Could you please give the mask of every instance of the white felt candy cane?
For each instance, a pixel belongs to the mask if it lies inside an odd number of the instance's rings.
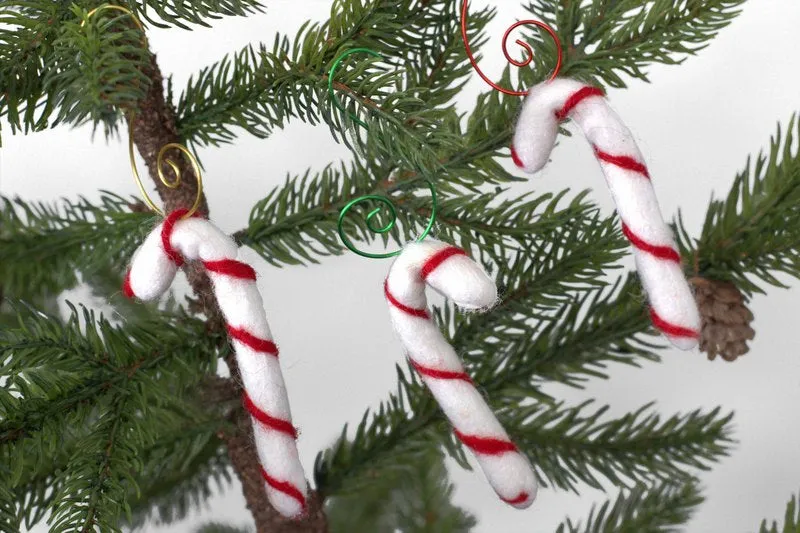
[[[492,306],[497,297],[495,284],[477,263],[468,258],[462,250],[435,240],[407,245],[392,266],[384,286],[393,325],[413,366],[429,388],[455,429],[456,436],[474,453],[489,482],[502,500],[518,508],[525,508],[531,505],[537,493],[536,477],[527,459],[510,440],[507,434],[464,369],[456,353],[433,322],[427,308],[425,289],[426,283],[464,309],[477,309]]]
[[[571,79],[558,78],[533,87],[529,92],[516,129],[511,153],[516,165],[528,172],[536,172],[545,166],[554,147],[560,121],[570,117],[578,124],[591,144],[604,173],[621,219],[623,232],[633,246],[637,268],[651,305],[650,313],[653,324],[677,347],[686,350],[697,346],[701,322],[697,305],[684,275],[672,232],[663,220],[644,160],[630,132],[606,102],[603,91]]]
[[[285,517],[299,517],[305,512],[308,489],[296,446],[297,432],[292,424],[288,398],[278,359],[278,348],[273,342],[263,307],[262,299],[256,285],[256,272],[248,265],[236,260],[239,248],[231,239],[208,221],[200,218],[183,219],[187,210],[179,210],[172,213],[148,236],[135,255],[125,280],[124,291],[127,296],[148,300],[156,299],[168,289],[184,259],[201,261],[209,275],[221,310],[227,322],[227,329],[235,347],[236,357],[244,387],[244,405],[252,416],[256,447],[269,501]]]

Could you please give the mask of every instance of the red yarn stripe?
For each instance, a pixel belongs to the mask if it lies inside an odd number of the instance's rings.
[[[605,96],[603,90],[599,88],[588,86],[584,86],[569,97],[562,108],[555,113],[558,120],[564,120],[576,106],[589,97],[598,96]]]
[[[606,163],[614,165],[623,169],[636,172],[650,179],[649,171],[644,164],[629,156],[620,156],[609,154],[600,150],[596,145],[594,148],[596,156],[598,159]]]
[[[181,208],[171,212],[165,219],[162,226],[161,237],[163,249],[168,258],[179,267],[184,264],[184,258],[171,246],[171,237],[176,223],[188,213],[188,209]]]
[[[261,470],[262,477],[270,487],[283,493],[297,501],[305,511],[306,505],[306,501],[301,491],[295,486],[288,482],[278,480],[269,475],[262,465]]]
[[[468,374],[464,372],[460,372],[441,370],[424,366],[412,359],[409,359],[413,367],[419,374],[436,379],[453,380],[460,380],[471,384],[472,380]]]
[[[424,281],[433,273],[433,271],[437,268],[445,261],[451,257],[458,255],[466,255],[465,251],[459,248],[452,246],[450,246],[438,252],[428,259],[423,265],[421,269],[421,276]]]
[[[426,309],[416,309],[405,305],[398,301],[394,295],[389,291],[388,284],[388,278],[384,284],[384,289],[385,295],[390,304],[409,315],[421,318],[429,319],[431,317]]]
[[[253,335],[244,329],[234,327],[230,325],[227,325],[227,329],[230,336],[236,340],[256,351],[278,357],[279,353],[277,345],[273,342],[269,340],[260,338]]]
[[[508,452],[518,452],[517,447],[510,441],[492,438],[464,434],[455,429],[455,433],[461,442],[477,454],[488,455],[501,455]]]
[[[270,429],[283,433],[290,436],[295,439],[297,438],[297,432],[295,427],[288,421],[277,418],[270,415],[257,407],[245,390],[243,394],[243,405],[254,418],[263,425]]]
[[[207,270],[218,274],[225,275],[235,278],[256,281],[256,272],[252,267],[240,261],[229,259],[225,259],[217,261],[212,261],[202,262]]]
[[[520,168],[524,168],[524,164],[520,158],[514,146],[512,144],[511,149],[511,154],[512,160],[517,167]]]
[[[636,248],[652,255],[659,259],[671,261],[680,264],[681,260],[679,253],[674,249],[668,246],[653,245],[645,241],[637,235],[623,222],[622,225],[622,231],[625,236],[631,243]]]
[[[699,332],[685,327],[673,324],[665,320],[657,314],[657,313],[651,306],[650,311],[650,316],[653,323],[656,327],[667,335],[674,337],[699,338]]]
[[[123,287],[123,291],[124,295],[128,298],[134,298],[135,296],[134,292],[131,285],[130,278],[130,270],[128,270],[124,279]]]
[[[519,504],[523,503],[529,499],[529,494],[526,492],[522,492],[514,498],[510,499],[503,498],[499,498],[506,503],[513,505]]]

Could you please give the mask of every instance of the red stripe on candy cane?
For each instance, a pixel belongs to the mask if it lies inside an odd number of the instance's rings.
[[[522,492],[514,498],[509,499],[500,497],[506,503],[513,505],[518,505],[523,503],[527,501],[531,497],[527,492]]]
[[[641,174],[647,178],[650,179],[649,171],[644,164],[631,157],[622,155],[614,155],[604,152],[595,146],[594,149],[596,157],[603,162],[614,165],[623,169],[632,171]]]
[[[664,246],[654,245],[645,241],[633,232],[625,222],[622,222],[622,232],[634,247],[655,257],[662,260],[671,261],[680,264],[681,260],[679,253],[669,246]]]
[[[431,317],[426,309],[416,309],[402,304],[390,291],[388,285],[388,277],[384,283],[384,290],[385,296],[389,303],[398,309],[411,316],[428,319]]]
[[[604,91],[599,88],[589,86],[585,86],[570,96],[566,101],[562,108],[556,112],[556,117],[560,120],[565,120],[575,107],[588,98],[599,96],[600,97],[604,97],[605,95]]]
[[[461,442],[477,454],[496,456],[511,452],[518,452],[517,446],[512,442],[508,440],[504,440],[490,437],[484,437],[473,435],[465,434],[455,429],[454,432]]]
[[[469,375],[464,372],[460,372],[436,369],[424,366],[409,356],[409,360],[416,371],[423,376],[436,379],[451,380],[460,380],[472,384],[473,382]]]
[[[186,209],[177,209],[169,214],[165,219],[162,226],[161,235],[161,240],[165,255],[174,263],[179,267],[183,266],[184,262],[184,258],[173,247],[171,243],[171,239],[176,223],[182,219],[189,211]]]
[[[259,338],[244,329],[234,327],[229,324],[228,323],[227,328],[230,337],[244,344],[255,351],[271,355],[277,358],[279,354],[278,346],[273,341]]]
[[[206,269],[217,274],[226,275],[234,278],[255,281],[257,276],[255,271],[251,266],[236,260],[225,259],[217,261],[209,261],[203,262]]]
[[[265,427],[285,434],[295,439],[297,438],[297,430],[290,422],[273,416],[259,408],[245,391],[243,394],[243,405],[254,418]]]
[[[281,481],[269,475],[263,467],[261,467],[261,473],[262,477],[269,486],[276,490],[281,492],[297,501],[304,510],[306,509],[306,500],[302,493],[293,485],[289,482]]]
[[[656,311],[651,306],[650,311],[650,316],[654,326],[666,334],[673,337],[694,338],[699,338],[700,334],[698,331],[668,322],[658,315]]]
[[[421,269],[421,276],[424,281],[433,273],[433,271],[448,259],[454,256],[461,255],[466,255],[465,250],[452,246],[443,249],[432,256],[424,263]]]

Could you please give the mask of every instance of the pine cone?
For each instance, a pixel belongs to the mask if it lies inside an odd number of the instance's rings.
[[[749,348],[746,341],[754,339],[755,332],[750,325],[754,317],[752,313],[745,304],[744,297],[737,287],[733,283],[699,277],[693,277],[691,281],[696,290],[695,295],[702,319],[702,327],[700,341],[700,350],[707,353],[709,360],[714,360],[718,354],[726,361],[733,361],[748,352]]]

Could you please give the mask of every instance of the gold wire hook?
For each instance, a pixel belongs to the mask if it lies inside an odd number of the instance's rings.
[[[195,202],[183,218],[189,218],[197,212],[201,203],[203,191],[202,174],[198,160],[186,146],[176,143],[169,143],[159,150],[156,163],[159,180],[169,189],[175,189],[180,186],[182,178],[181,172],[177,163],[165,157],[166,152],[170,149],[175,149],[181,152],[189,161],[197,180],[197,191]],[[163,210],[156,206],[147,192],[139,173],[135,159],[133,124],[135,113],[131,109],[128,114],[129,154],[131,168],[134,179],[146,204],[155,212],[162,216],[166,216]],[[83,28],[87,20],[100,11],[107,9],[120,11],[130,16],[138,28],[142,32],[145,45],[148,43],[143,24],[131,10],[125,7],[111,4],[104,4],[88,12],[81,24]],[[171,169],[175,177],[172,182],[168,179],[163,169],[164,163]]]

